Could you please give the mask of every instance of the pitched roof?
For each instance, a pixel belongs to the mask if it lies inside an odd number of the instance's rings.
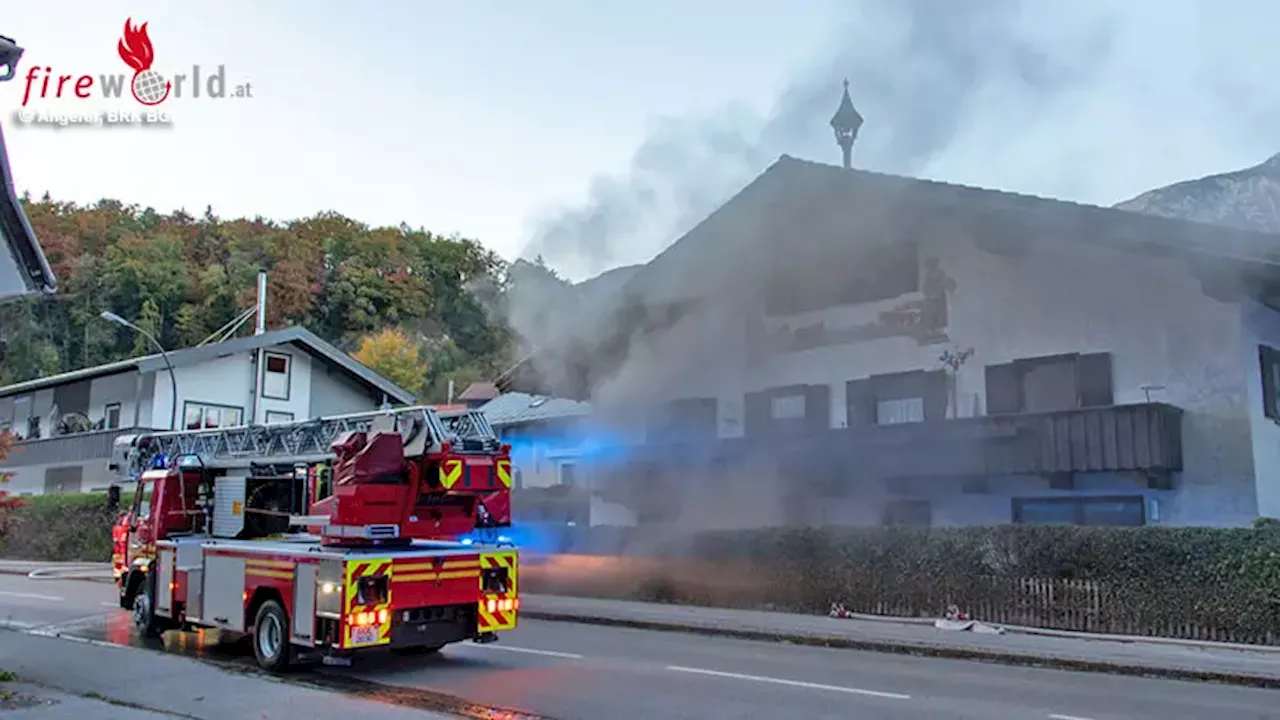
[[[13,183],[2,130],[0,128],[0,184],[4,185],[0,193],[0,237],[11,258],[0,257],[0,261],[12,260],[16,265],[15,270],[20,287],[6,287],[0,290],[0,303],[35,293],[52,294],[57,288],[57,281],[30,224],[23,211]],[[4,277],[1,281],[7,286],[14,280],[10,277]]]
[[[590,412],[590,404],[572,400],[514,392],[504,394],[491,400],[480,408],[491,424],[495,427],[529,422],[562,419],[584,416]]]
[[[787,238],[786,253],[828,240],[819,232],[796,232],[797,217],[816,226],[838,222],[866,226],[882,221],[881,233],[906,232],[902,218],[968,232],[976,237],[1005,234],[1018,243],[1036,240],[1101,243],[1128,250],[1226,263],[1245,270],[1280,276],[1280,235],[990,189],[839,167],[784,156],[639,270],[620,288],[612,305],[604,303],[585,313],[576,327],[584,336],[602,335],[590,329],[613,326],[617,333],[630,334],[631,327],[614,319],[635,305],[670,304],[751,284],[753,270],[758,271],[761,257],[778,238]],[[533,364],[547,353],[538,348],[499,376],[496,383],[502,390],[563,390],[559,385],[579,383],[573,378],[548,381],[529,377]],[[548,372],[564,376],[573,364],[558,356],[544,368],[533,369],[533,376]],[[549,351],[559,352],[579,338],[569,337],[550,345]],[[1001,228],[1017,228],[1022,232],[998,233]]]
[[[264,333],[197,347],[177,350],[167,353],[168,361],[175,367],[204,362],[229,355],[281,344],[294,344],[329,365],[346,373],[359,382],[386,395],[391,399],[402,404],[413,403],[417,397],[359,362],[304,327],[294,326]],[[157,353],[0,387],[0,397],[51,387],[74,381],[94,378],[136,370],[143,373],[156,372],[167,369],[165,357]]]
[[[494,383],[490,382],[473,382],[456,398],[463,401],[480,400],[490,400],[498,396],[500,392]]]

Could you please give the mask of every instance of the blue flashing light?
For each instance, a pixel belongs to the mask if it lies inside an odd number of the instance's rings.
[[[497,538],[497,543],[510,543],[511,539],[507,536],[503,535],[499,535]]]
[[[167,457],[163,454],[156,454],[151,461],[151,469],[165,469],[167,466]]]
[[[468,537],[469,538],[463,538],[460,540],[461,544],[465,545],[469,545],[473,544],[473,540],[472,539]]]

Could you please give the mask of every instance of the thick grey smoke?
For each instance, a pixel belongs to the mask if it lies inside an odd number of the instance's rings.
[[[855,166],[1107,205],[1168,182],[1253,164],[1275,152],[1274,128],[1280,119],[1280,95],[1271,90],[1280,52],[1267,30],[1280,20],[1280,6],[1261,0],[1219,3],[1202,0],[1137,0],[1120,4],[1105,0],[851,0],[827,50],[817,49],[808,71],[799,75],[766,119],[735,108],[718,117],[667,121],[637,150],[628,173],[593,178],[586,204],[549,213],[532,226],[526,257],[540,254],[566,277],[580,279],[617,265],[647,261],[783,153],[833,163],[840,161],[827,123],[836,106],[842,78],[849,78],[854,102],[866,120],[855,148]]]
[[[1280,7],[1244,2],[1221,7],[1199,0],[1115,3],[1104,0],[865,0],[853,3],[831,46],[778,100],[772,114],[762,119],[736,109],[718,117],[668,122],[638,149],[628,174],[595,178],[586,205],[564,210],[537,225],[527,251],[572,278],[651,259],[755,177],[782,153],[834,164],[840,160],[828,123],[839,98],[841,80],[847,77],[855,104],[866,120],[854,149],[855,167],[1109,205],[1157,185],[1256,162],[1276,152],[1274,130],[1280,119],[1280,97],[1270,89],[1280,49],[1266,38],[1264,18],[1280,20]],[[750,367],[723,349],[743,347],[741,317],[755,312],[749,303],[771,256],[744,248],[721,253],[723,285],[699,288],[739,315],[693,313],[655,340],[632,335],[621,369],[593,391],[598,413],[613,426],[642,417],[657,398],[713,395],[717,387],[745,388]],[[701,506],[717,506],[717,523],[791,521],[789,498],[768,462],[741,471],[732,487],[697,480],[691,466],[669,492],[688,518]],[[858,217],[859,224],[901,223],[901,215],[888,206]],[[553,339],[546,322],[517,329],[537,344]],[[568,292],[560,307],[565,318],[601,308],[582,308]],[[603,336],[616,326],[578,324]],[[740,511],[727,506],[728,491],[739,494]],[[795,218],[798,234],[803,234],[805,218]]]

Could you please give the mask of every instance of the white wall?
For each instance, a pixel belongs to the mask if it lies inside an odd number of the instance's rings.
[[[322,362],[312,360],[310,372],[310,417],[325,417],[348,414],[376,409],[382,402],[381,393],[375,400],[364,385],[353,380],[343,371],[330,369]],[[393,405],[397,401],[391,400]]]
[[[1262,371],[1259,355],[1259,344],[1280,349],[1280,313],[1255,302],[1249,302],[1244,309],[1245,328],[1239,360],[1245,369],[1248,408],[1252,445],[1252,458],[1256,476],[1257,514],[1264,517],[1280,518],[1280,424],[1265,415],[1262,384]]]
[[[89,419],[94,422],[105,418],[105,406],[117,403],[121,406],[119,427],[132,427],[135,422],[135,412],[141,380],[139,373],[130,370],[130,372],[102,377],[93,379],[90,384]]]
[[[250,422],[255,386],[253,352],[240,352],[193,365],[175,367],[179,395],[178,424],[180,428],[184,426],[184,405],[200,403],[241,408],[243,422]],[[311,379],[311,359],[309,354],[291,345],[268,347],[268,352],[290,356],[289,399],[263,398],[257,409],[257,423],[264,423],[267,411],[289,412],[297,420],[311,417],[312,384]],[[172,406],[172,386],[166,368],[153,373],[155,386],[151,409],[152,415],[159,427],[168,427]]]
[[[698,319],[680,323],[663,344],[636,354],[638,361],[622,371],[604,393],[628,390],[668,398],[717,396],[722,437],[742,434],[741,407],[743,393],[792,384],[828,384],[831,392],[831,425],[845,425],[846,381],[883,373],[940,369],[939,356],[944,349],[973,347],[975,352],[956,378],[961,417],[971,414],[976,396],[980,415],[985,407],[985,366],[1025,358],[1066,353],[1111,352],[1115,403],[1144,402],[1143,384],[1166,386],[1151,397],[1184,408],[1184,471],[1176,481],[1177,493],[1142,493],[1159,499],[1161,521],[1183,524],[1237,524],[1249,522],[1258,512],[1253,473],[1252,436],[1245,379],[1258,361],[1243,362],[1238,352],[1243,334],[1240,306],[1209,299],[1181,260],[1152,258],[1083,243],[1073,246],[1037,244],[1022,258],[988,253],[960,236],[921,249],[922,260],[933,253],[957,286],[948,299],[949,343],[922,345],[912,338],[899,337],[775,354],[753,366],[746,351],[746,333],[740,310],[710,308]],[[830,328],[860,324],[901,301],[921,297],[915,293],[892,300],[767,321],[797,327],[822,319]],[[1009,517],[1008,497],[975,495],[958,502],[995,509],[974,511]],[[672,363],[675,347],[684,362]],[[1116,479],[1115,488],[1127,485],[1127,479]]]

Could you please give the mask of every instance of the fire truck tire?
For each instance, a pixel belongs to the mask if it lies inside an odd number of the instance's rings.
[[[133,604],[133,600],[129,592],[130,574],[126,573],[121,575],[118,584],[119,604],[122,609],[128,610],[132,609]]]
[[[135,624],[143,636],[149,638],[157,638],[161,636],[166,628],[164,624],[164,619],[156,616],[154,603],[155,593],[155,577],[149,575],[142,580],[142,586],[133,599],[133,610]]]
[[[259,608],[255,618],[253,633],[253,644],[255,657],[259,666],[270,672],[283,672],[289,669],[293,660],[293,648],[289,640],[289,624],[287,614],[279,602],[273,599],[264,602]]]

